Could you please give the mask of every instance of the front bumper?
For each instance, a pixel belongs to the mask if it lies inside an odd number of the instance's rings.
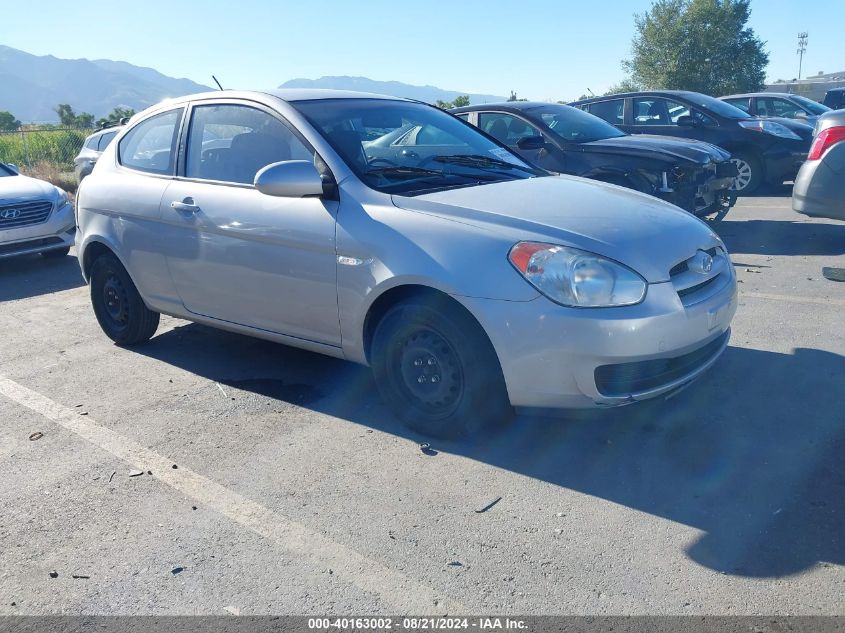
[[[72,204],[65,204],[61,208],[52,210],[45,221],[23,227],[0,230],[0,258],[38,253],[66,248],[73,246],[75,230],[75,221],[73,208]]]
[[[500,360],[511,403],[515,407],[578,408],[618,406],[667,394],[688,384],[713,365],[727,345],[730,334],[730,324],[737,307],[736,278],[729,260],[723,276],[702,290],[681,296],[672,281],[649,285],[646,299],[639,305],[621,308],[583,309],[561,307],[542,296],[528,303],[462,298],[487,332]],[[636,375],[640,368],[651,373]],[[614,375],[617,380],[608,382],[607,377]]]
[[[719,212],[725,212],[736,203],[736,195],[730,190],[736,176],[736,166],[728,160],[720,163],[711,163],[703,167],[694,169],[678,167],[670,174],[664,174],[662,184],[655,190],[654,195],[699,216],[703,216]]]

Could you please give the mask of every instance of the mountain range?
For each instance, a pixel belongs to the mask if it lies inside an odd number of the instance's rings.
[[[278,88],[318,88],[359,91],[414,99],[434,104],[437,100],[452,101],[457,97],[463,95],[468,95],[472,104],[504,101],[506,98],[502,96],[470,93],[452,90],[447,90],[428,85],[422,86],[408,84],[397,81],[378,81],[363,77],[339,76],[326,76],[316,79],[307,79],[301,78],[289,80],[282,84]]]
[[[77,113],[87,112],[99,117],[107,115],[118,105],[139,111],[165,98],[212,90],[212,88],[190,80],[169,77],[151,68],[136,66],[126,62],[109,60],[63,59],[51,55],[39,56],[0,44],[0,111],[8,111],[24,123],[37,122],[55,122],[59,119],[54,109],[59,103],[68,103]],[[469,93],[430,86],[418,86],[395,81],[377,81],[364,77],[326,76],[315,79],[292,79],[282,84],[279,88],[326,88],[375,93],[410,98],[432,103],[438,100],[451,101],[461,95],[468,94],[472,103],[503,101],[503,96]]]
[[[177,79],[165,76],[154,69],[136,66],[125,62],[108,60],[62,59],[50,55],[38,56],[0,44],[0,111],[9,111],[22,122],[54,122],[58,120],[54,108],[61,103],[69,103],[76,112],[88,112],[98,117],[108,115],[117,105],[140,110],[165,98],[211,90],[210,88],[187,79]]]

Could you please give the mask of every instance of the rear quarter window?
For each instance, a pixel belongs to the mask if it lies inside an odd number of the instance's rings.
[[[616,99],[589,104],[589,113],[599,117],[614,125],[620,125],[624,123],[624,99]]]
[[[121,165],[141,171],[159,174],[172,174],[174,170],[176,140],[183,111],[183,107],[153,116],[141,122],[131,129],[120,141],[118,148],[118,160]]]

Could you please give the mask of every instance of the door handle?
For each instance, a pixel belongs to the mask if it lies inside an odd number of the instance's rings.
[[[196,213],[200,211],[200,207],[194,203],[193,197],[187,197],[180,201],[172,201],[170,207],[177,211],[189,213]]]

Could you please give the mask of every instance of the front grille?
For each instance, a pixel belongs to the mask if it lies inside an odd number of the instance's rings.
[[[669,276],[672,277],[687,271],[688,269],[688,264],[686,259],[671,268],[669,272]],[[714,247],[705,251],[712,257],[716,257],[718,252],[718,248]]]
[[[40,200],[8,204],[0,205],[0,230],[23,227],[41,223],[46,221],[50,214],[52,207],[52,203],[48,201]]]
[[[678,357],[602,366],[596,368],[594,375],[598,391],[605,396],[616,397],[655,389],[680,379],[706,364],[718,353],[725,343],[730,333],[726,332],[713,341],[698,349]]]
[[[684,296],[692,294],[698,291],[703,289],[715,281],[720,277],[717,275],[706,280],[698,284],[681,289],[677,291],[678,296],[683,298]]]
[[[62,239],[58,237],[50,237],[48,238],[38,239],[15,243],[7,245],[0,245],[0,255],[19,252],[39,247],[62,243]]]

